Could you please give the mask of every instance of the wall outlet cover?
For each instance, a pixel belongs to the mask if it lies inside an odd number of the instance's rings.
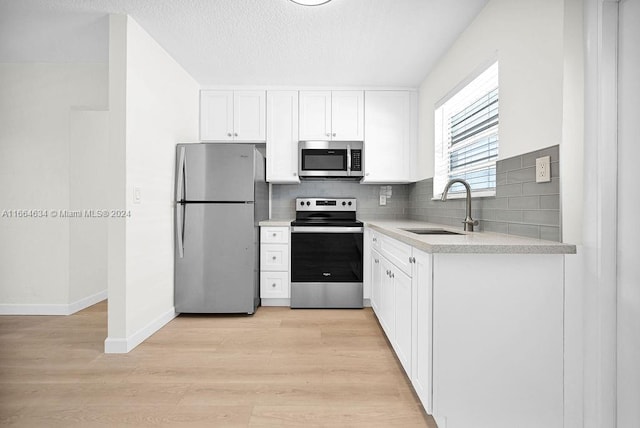
[[[550,158],[550,156],[545,156],[536,159],[536,182],[547,182],[551,181]]]

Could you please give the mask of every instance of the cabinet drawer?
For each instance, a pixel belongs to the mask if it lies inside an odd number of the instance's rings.
[[[412,255],[412,247],[392,238],[386,236],[378,235],[378,239],[380,243],[380,253],[400,269],[410,276],[411,276],[411,269],[410,258]]]
[[[287,244],[263,244],[261,247],[260,271],[288,271],[289,263],[289,248]]]
[[[261,243],[274,243],[285,244],[289,242],[289,227],[261,227]]]
[[[288,272],[261,272],[260,279],[260,298],[289,298],[289,277]]]

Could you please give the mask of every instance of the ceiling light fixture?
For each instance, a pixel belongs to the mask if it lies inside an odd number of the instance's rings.
[[[305,6],[317,6],[322,5],[327,3],[332,0],[289,0],[294,3]]]

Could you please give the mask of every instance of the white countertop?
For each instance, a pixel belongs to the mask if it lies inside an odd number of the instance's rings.
[[[277,227],[290,226],[293,219],[267,219],[269,220],[264,220],[259,222],[259,226],[272,227]]]
[[[366,226],[414,247],[429,253],[461,253],[494,254],[576,254],[576,246],[574,245],[523,237],[489,232],[465,232],[455,227],[412,220],[367,220],[361,219]],[[443,229],[463,233],[460,235],[419,235],[403,230],[413,228],[432,228]]]

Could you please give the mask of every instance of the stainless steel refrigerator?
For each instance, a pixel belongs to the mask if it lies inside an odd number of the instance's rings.
[[[178,313],[254,313],[259,303],[259,233],[258,222],[268,217],[268,186],[265,180],[265,159],[256,146],[245,144],[178,144],[176,153],[175,270],[174,304]]]

